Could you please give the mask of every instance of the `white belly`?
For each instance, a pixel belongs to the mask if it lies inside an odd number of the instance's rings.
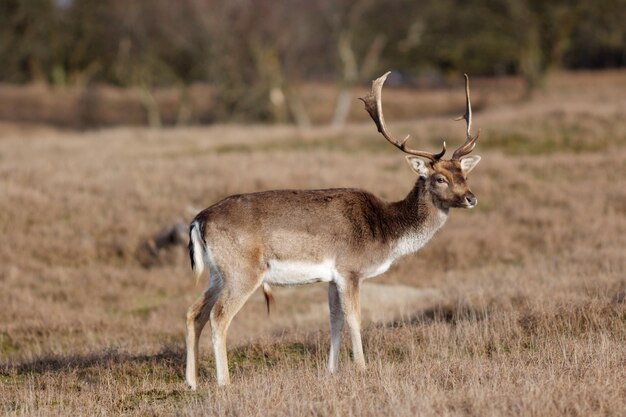
[[[315,263],[296,261],[283,261],[273,260],[268,262],[268,268],[262,278],[265,283],[277,285],[300,285],[318,282],[329,282],[334,280],[338,275],[334,261],[330,259],[328,259],[320,263]]]

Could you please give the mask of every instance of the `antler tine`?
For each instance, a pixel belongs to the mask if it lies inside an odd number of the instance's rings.
[[[466,103],[466,107],[465,114],[456,118],[455,121],[466,120],[467,126],[466,134],[468,138],[471,136],[471,122],[472,114],[470,94],[469,83],[469,78],[467,74],[464,74],[465,83]]]
[[[365,108],[375,123],[379,132],[392,144],[405,153],[426,158],[434,162],[440,159],[446,153],[446,145],[444,141],[442,151],[436,154],[423,151],[416,150],[406,147],[406,143],[410,136],[409,134],[401,141],[391,136],[386,128],[382,107],[382,87],[390,72],[388,72],[377,79],[373,81],[371,91],[364,97],[359,99],[365,103]]]
[[[469,79],[468,75],[464,73],[465,81],[466,105],[466,109],[465,114],[455,119],[456,121],[465,119],[467,124],[466,135],[466,139],[465,143],[455,150],[453,154],[452,159],[459,159],[463,156],[468,154],[474,149],[476,141],[480,134],[480,130],[478,131],[476,136],[472,137],[471,132],[471,127],[472,113],[470,96]]]

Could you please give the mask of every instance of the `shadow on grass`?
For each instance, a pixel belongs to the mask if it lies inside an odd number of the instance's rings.
[[[0,376],[39,374],[51,372],[76,372],[82,374],[93,369],[101,369],[114,368],[128,372],[144,372],[148,369],[153,373],[166,373],[173,377],[178,377],[182,378],[185,365],[185,352],[182,346],[178,347],[165,346],[156,354],[132,354],[115,349],[110,349],[86,354],[52,355],[43,356],[30,361],[0,364]],[[232,371],[236,372],[253,367],[271,367],[281,362],[288,361],[300,361],[304,358],[313,357],[320,353],[318,347],[314,344],[310,344],[285,340],[271,343],[257,342],[233,348],[228,350],[229,362]],[[213,364],[213,357],[208,352],[200,358],[205,362],[199,369],[200,375],[207,373],[212,374]]]
[[[476,322],[484,320],[488,317],[490,313],[488,309],[481,308],[477,308],[464,304],[456,304],[454,305],[440,305],[427,309],[416,312],[411,315],[389,322],[383,325],[385,327],[390,327],[394,328],[408,326],[415,326],[436,323],[446,323],[452,325],[456,325],[463,322]]]
[[[156,354],[132,354],[115,349],[110,349],[86,354],[52,355],[44,356],[30,361],[0,364],[0,376],[35,374],[51,372],[69,372],[85,370],[93,368],[144,368],[159,369],[168,373],[173,373],[182,378],[185,361],[185,352],[182,346],[165,346]],[[319,340],[315,342],[305,337],[301,341],[281,340],[268,343],[260,341],[229,349],[229,364],[234,372],[253,367],[271,367],[287,361],[299,362],[308,358],[314,358],[324,354],[326,347],[320,350]],[[426,325],[434,323],[443,323],[454,325],[464,322],[476,322],[484,320],[491,314],[489,309],[477,308],[464,304],[453,304],[451,305],[441,305],[418,311],[411,315],[377,326],[391,328]],[[200,374],[213,367],[213,357],[209,354],[208,363],[200,367]]]
[[[117,367],[129,364],[142,365],[140,364],[157,365],[161,367],[182,368],[185,360],[185,355],[182,348],[168,347],[163,347],[157,354],[131,354],[114,349],[108,349],[104,351],[91,353],[83,355],[75,354],[64,356],[51,355],[38,358],[34,360],[20,363],[14,363],[0,364],[0,375],[41,373],[52,372],[72,371],[90,368]]]

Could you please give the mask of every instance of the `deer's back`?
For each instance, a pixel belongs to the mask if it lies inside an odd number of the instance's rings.
[[[235,250],[247,249],[258,252],[262,259],[285,259],[318,260],[329,256],[338,257],[342,252],[357,253],[366,251],[373,245],[385,245],[389,238],[385,224],[389,205],[368,192],[358,189],[326,189],[322,190],[278,190],[230,196],[200,212],[195,220],[200,224],[202,235],[208,245],[214,248],[220,247]]]

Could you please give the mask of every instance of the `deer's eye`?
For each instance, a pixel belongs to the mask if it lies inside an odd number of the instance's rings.
[[[447,183],[446,179],[442,177],[437,177],[436,179],[437,183],[442,184],[443,184]]]

